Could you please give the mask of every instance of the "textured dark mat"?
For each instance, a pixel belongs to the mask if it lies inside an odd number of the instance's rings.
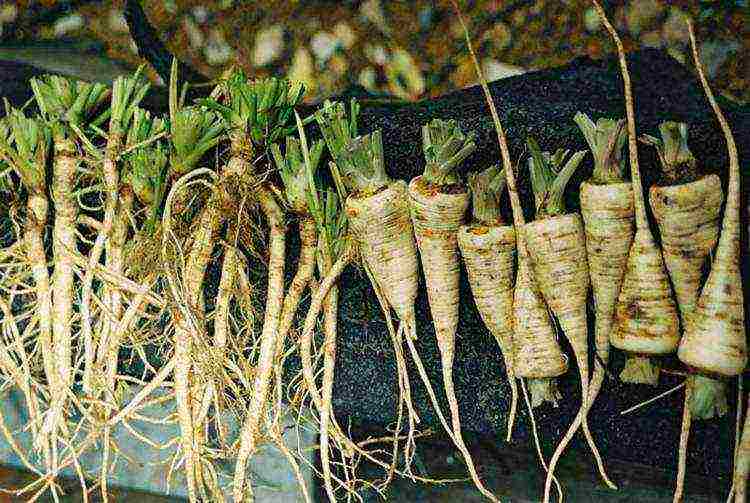
[[[532,133],[544,148],[584,149],[586,145],[571,118],[579,109],[595,117],[624,115],[621,81],[615,62],[578,59],[561,68],[541,71],[499,81],[492,85],[515,161],[522,154],[524,138]],[[393,352],[372,291],[361,273],[352,268],[343,276],[334,407],[343,420],[384,425],[394,421],[396,380]],[[683,395],[679,392],[624,417],[619,412],[677,384],[680,378],[664,375],[658,388],[629,386],[608,378],[590,416],[591,429],[605,457],[674,469]],[[639,133],[654,133],[660,120],[678,120],[690,123],[690,145],[705,173],[718,173],[726,183],[726,157],[723,136],[696,81],[688,70],[662,52],[647,50],[630,56]],[[453,118],[479,134],[478,150],[465,165],[468,170],[482,169],[499,159],[492,125],[480,89],[472,88],[420,103],[393,104],[363,100],[361,122],[366,130],[382,128],[388,169],[392,176],[407,180],[422,171],[420,125],[434,117]],[[464,429],[492,442],[500,442],[505,433],[509,393],[498,347],[479,319],[463,273],[462,298],[454,372]],[[694,423],[689,448],[689,471],[722,478],[730,472],[733,439],[734,397],[730,397],[731,411],[721,420]],[[550,445],[563,434],[579,406],[577,369],[574,364],[559,385],[565,398],[558,408],[543,406],[536,413],[541,437]],[[418,297],[419,349],[436,389],[441,388],[439,359],[424,291]],[[35,73],[32,68],[0,62],[0,94],[19,104],[28,97],[28,88],[18,83]],[[750,109],[723,103],[745,163],[750,156]],[[438,424],[416,372],[412,373],[412,391],[424,424]],[[642,148],[641,164],[645,183],[649,185],[658,173],[654,152]],[[522,412],[514,433],[514,442],[522,449],[530,448],[528,419]],[[572,182],[567,198],[571,208],[577,207],[577,185],[590,174],[590,158]],[[521,169],[519,185],[526,206],[530,202],[527,170]],[[624,364],[620,352],[614,352],[610,370],[616,375]],[[155,92],[148,103],[155,109],[164,109],[163,93]],[[678,362],[670,360],[664,366],[678,368]]]

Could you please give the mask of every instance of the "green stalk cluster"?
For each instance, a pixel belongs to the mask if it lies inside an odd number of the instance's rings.
[[[29,81],[41,114],[50,124],[54,138],[59,139],[67,138],[68,133],[66,126],[81,127],[93,119],[93,114],[109,97],[111,92],[104,84],[78,81],[55,75],[45,75],[38,78],[33,78]],[[108,110],[93,122],[94,124],[102,122],[112,112]]]
[[[177,111],[171,119],[170,126],[172,149],[170,156],[170,164],[173,177],[177,177],[187,173],[193,169],[204,155],[221,141],[224,127],[219,118],[216,114],[197,106],[188,106]]]
[[[372,133],[354,138],[345,149],[337,163],[342,175],[342,179],[349,192],[365,197],[374,194],[390,183],[390,179],[385,171],[381,130],[377,130]]]
[[[475,139],[475,134],[464,135],[459,126],[454,120],[445,121],[441,119],[435,119],[422,127],[423,141],[423,150],[426,163],[424,178],[428,183],[436,185],[447,185],[458,184],[460,180],[455,168],[473,153],[476,148]]]
[[[585,113],[579,112],[573,118],[582,133],[594,157],[594,168],[591,179],[593,184],[611,184],[623,182],[626,167],[623,156],[623,148],[627,139],[626,121],[622,119],[617,120],[606,118],[599,118],[595,124]]]
[[[358,124],[357,124],[360,107],[356,99],[351,99],[348,117],[344,104],[337,102],[326,101],[321,109],[316,112],[315,118],[318,123],[334,162],[338,163],[345,150],[349,144],[358,135]]]
[[[142,76],[143,66],[141,66],[134,75],[130,76],[116,78],[113,83],[111,104],[108,112],[110,117],[110,142],[115,136],[118,141],[120,136],[129,132],[132,120],[136,112],[139,108],[140,103],[148,92],[150,85]]]
[[[346,196],[346,189],[339,168],[342,156],[349,145],[358,133],[358,118],[360,107],[356,99],[351,99],[348,116],[345,107],[341,102],[326,101],[321,109],[316,112],[315,117],[327,145],[333,161],[328,164],[335,183],[339,198],[343,200]]]
[[[305,91],[303,84],[285,79],[272,78],[253,80],[249,80],[242,70],[237,70],[222,85],[222,93],[225,99],[224,103],[211,99],[205,100],[201,103],[220,114],[229,130],[233,148],[237,152],[244,151],[245,155],[260,150],[264,150],[282,138],[295,132],[296,126],[290,124],[294,114],[294,109],[301,101]],[[248,137],[251,143],[247,144]]]
[[[535,201],[536,219],[551,217],[566,214],[566,209],[563,196],[567,184],[586,154],[586,151],[579,151],[569,157],[570,150],[564,149],[559,149],[553,154],[542,152],[537,142],[532,138],[527,138],[527,145],[531,153],[528,163],[531,176],[531,180]]]
[[[687,142],[688,136],[688,128],[686,123],[666,121],[659,125],[661,139],[646,134],[641,137],[641,141],[655,147],[662,166],[662,180],[664,185],[670,185],[694,181],[695,172],[697,161],[690,150]]]
[[[44,122],[37,118],[26,117],[24,113],[17,109],[12,109],[6,117],[0,123],[0,158],[17,171],[22,182],[30,192],[45,193],[46,169],[51,137],[51,132]]]
[[[468,177],[467,182],[469,186],[472,197],[472,216],[474,222],[484,225],[502,225],[502,218],[500,210],[500,196],[506,185],[506,179],[504,171],[499,165],[494,165],[478,173],[471,173]]]
[[[309,152],[304,152],[300,141],[288,135],[286,139],[285,151],[283,155],[278,144],[271,145],[271,153],[280,173],[284,187],[284,192],[289,206],[296,214],[308,214],[312,206],[310,199],[310,179],[316,172],[325,145],[322,140],[314,142]]]

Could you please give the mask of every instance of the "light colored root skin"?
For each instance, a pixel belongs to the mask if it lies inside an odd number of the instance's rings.
[[[579,214],[569,214],[532,222],[526,225],[524,229],[535,277],[546,300],[557,317],[563,330],[571,345],[579,367],[582,391],[582,404],[578,415],[565,436],[558,446],[550,461],[548,476],[545,486],[545,502],[549,501],[552,479],[558,461],[570,441],[582,423],[587,425],[583,432],[596,459],[602,478],[608,486],[614,487],[603,468],[603,463],[587,426],[589,372],[588,371],[588,353],[586,304],[589,284],[589,276],[586,258],[585,240],[582,222]]]
[[[185,471],[189,498],[191,502],[197,501],[198,495],[196,487],[194,429],[192,417],[191,396],[190,392],[191,388],[190,377],[192,366],[191,352],[192,348],[192,339],[190,335],[190,328],[180,325],[180,322],[176,322],[175,333],[175,350],[174,391],[178,412],[182,443],[182,451],[185,458]]]
[[[355,254],[354,247],[347,243],[345,249],[336,261],[326,276],[320,283],[317,289],[312,296],[299,341],[299,347],[302,370],[306,391],[310,394],[313,404],[320,413],[323,409],[322,398],[315,381],[315,374],[313,366],[312,349],[312,340],[316,326],[318,317],[321,311],[325,298],[347,265],[353,260]]]
[[[315,255],[317,243],[317,233],[315,221],[309,217],[302,217],[299,223],[300,251],[296,272],[285,298],[279,325],[279,344],[283,345],[293,322],[302,294],[312,278],[315,267]]]
[[[71,358],[74,282],[73,255],[76,251],[76,218],[78,211],[78,204],[74,195],[76,171],[79,163],[74,142],[58,139],[55,143],[55,160],[53,164],[52,197],[55,204],[55,222],[52,233],[54,268],[52,276],[52,296],[53,302],[52,317],[54,358],[56,362],[57,377],[50,379],[51,389],[51,407],[46,430],[52,433],[53,466],[55,470],[58,432],[63,427],[67,392],[72,380]]]
[[[517,377],[532,378],[541,378],[556,377],[565,373],[568,368],[568,362],[557,341],[547,307],[542,296],[532,278],[528,260],[521,260],[521,250],[519,250],[519,262],[514,293],[514,339],[515,361],[513,367]],[[519,247],[523,246],[522,241],[518,241]]]
[[[324,329],[325,333],[324,350],[324,368],[322,386],[322,398],[323,408],[320,418],[320,449],[324,483],[327,495],[331,503],[335,503],[336,499],[332,481],[329,439],[329,428],[331,424],[331,416],[333,415],[332,404],[336,348],[337,317],[338,311],[338,287],[333,286],[327,295],[324,308]]]
[[[701,282],[704,264],[717,242],[719,234],[719,219],[723,196],[720,179],[717,175],[709,175],[694,182],[673,186],[651,187],[649,195],[651,206],[659,228],[664,261],[673,284],[677,301],[684,324],[686,315],[694,310]]]
[[[412,326],[415,320],[409,319],[413,314],[413,307],[417,295],[419,279],[418,274],[417,254],[409,211],[406,186],[404,181],[396,181],[380,192],[367,198],[347,197],[346,210],[352,232],[356,236],[361,254],[389,305],[392,306],[401,320]]]
[[[416,177],[409,185],[411,216],[424,271],[427,292],[441,358],[443,374],[443,381],[451,416],[454,442],[462,453],[473,482],[480,492],[491,501],[497,501],[496,497],[483,485],[476,471],[472,458],[462,438],[458,402],[455,394],[452,373],[455,345],[455,334],[458,324],[459,281],[460,267],[458,254],[457,233],[463,221],[470,200],[468,192],[456,194],[447,194],[427,191],[421,177]]]
[[[611,341],[612,345],[624,351],[643,354],[666,354],[674,352],[678,345],[680,338],[678,314],[661,253],[657,247],[650,232],[639,229],[635,235],[633,245],[629,253],[627,267],[615,313],[615,329],[612,333]]]
[[[457,232],[463,221],[470,199],[468,192],[457,194],[428,193],[420,177],[416,177],[409,185],[411,215],[425,278],[425,284],[439,348],[443,357],[443,364],[452,366],[455,335],[458,324],[458,317],[460,265],[458,254]]]
[[[399,421],[405,404],[408,412],[408,432],[404,452],[406,463],[405,471],[409,474],[414,446],[414,426],[419,420],[411,399],[410,385],[402,350],[403,340],[401,336],[404,332],[407,338],[412,337],[415,326],[414,304],[418,289],[418,276],[417,253],[409,207],[406,183],[402,181],[395,181],[381,191],[371,196],[363,198],[351,196],[346,199],[346,211],[351,229],[358,242],[366,270],[384,312],[394,346],[398,372],[399,392]],[[401,321],[399,334],[394,333],[389,311],[392,307]],[[398,428],[394,437],[394,452],[397,446]],[[396,465],[392,465],[389,475],[390,480]]]
[[[536,408],[546,402],[551,402],[556,408],[558,405],[558,401],[563,398],[558,389],[556,378],[528,378],[527,381],[528,387],[531,397],[530,404],[532,408]]]
[[[692,367],[708,373],[731,377],[743,372],[747,364],[747,344],[744,321],[744,303],[740,270],[741,259],[740,250],[740,169],[737,148],[730,128],[713,95],[704,73],[698,54],[692,22],[688,22],[693,55],[702,85],[720,124],[726,140],[729,159],[729,182],[721,234],[710,272],[683,336],[678,352],[680,360]]]
[[[245,498],[245,481],[247,464],[257,445],[260,421],[263,414],[270,381],[270,374],[273,368],[273,360],[276,352],[278,328],[282,307],[284,287],[285,237],[286,232],[283,213],[270,190],[266,187],[262,187],[257,195],[263,212],[268,220],[270,234],[269,239],[268,289],[263,328],[261,335],[261,346],[253,392],[244,425],[242,429],[234,476],[233,495],[235,503],[242,503]],[[248,493],[252,494],[252,487],[248,483]]]
[[[609,358],[610,348],[610,334],[613,327],[615,307],[625,273],[628,255],[634,237],[634,213],[632,187],[630,183],[599,185],[583,182],[580,189],[581,214],[584,222],[587,258],[593,293],[595,312],[595,345],[599,360],[595,361],[595,369],[589,387],[588,405],[590,409],[597,397],[603,383]]]
[[[626,358],[626,362],[624,367],[620,374],[620,380],[626,383],[637,384],[644,384],[657,386],[660,372],[660,365],[658,359],[646,355],[628,354]]]
[[[500,226],[490,227],[476,225],[461,227],[458,234],[458,245],[467,270],[469,281],[477,308],[483,321],[496,340],[503,354],[507,375],[511,390],[511,403],[506,441],[510,441],[517,408],[518,392],[513,365],[513,295],[514,273],[515,233],[512,226]]]
[[[678,450],[678,470],[676,480],[675,491],[673,497],[673,503],[681,503],[684,491],[684,482],[686,471],[687,449],[691,424],[691,416],[690,409],[688,405],[690,400],[691,390],[691,385],[687,384],[685,391],[685,397],[681,427],[681,431]]]
[[[26,252],[30,265],[36,289],[37,301],[37,311],[39,315],[39,335],[44,371],[47,376],[57,375],[53,354],[52,331],[52,294],[43,239],[44,227],[47,221],[48,203],[46,195],[42,194],[29,195],[27,206],[28,213],[24,241]]]

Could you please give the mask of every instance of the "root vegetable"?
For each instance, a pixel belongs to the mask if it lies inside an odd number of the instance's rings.
[[[514,298],[514,347],[516,354],[514,369],[520,378],[526,370],[544,374],[560,375],[567,369],[567,360],[562,353],[557,343],[545,304],[531,275],[529,254],[523,232],[516,232],[516,239],[518,254],[518,268]],[[472,45],[470,36],[459,7],[455,0],[451,0],[462,27],[471,57],[493,120],[502,159],[508,187],[515,229],[523,229],[524,217],[517,188],[506,137],[487,83]],[[536,381],[539,385],[532,390],[536,396],[555,399],[556,389],[550,385],[552,381],[546,377]],[[534,356],[534,365],[524,369],[521,364],[524,355]],[[527,341],[543,343],[540,347],[524,346]]]
[[[582,402],[579,412],[550,459],[544,501],[548,501],[553,477],[557,462],[578,428],[583,426],[585,437],[596,459],[601,476],[608,486],[615,488],[605,472],[598,450],[589,431],[587,418],[589,377],[588,354],[588,327],[586,310],[587,296],[590,282],[586,255],[584,231],[581,219],[577,213],[567,214],[563,201],[563,194],[568,182],[582,160],[585,152],[578,152],[569,157],[567,151],[559,150],[553,155],[541,152],[535,141],[529,138],[528,145],[532,155],[529,161],[532,184],[536,205],[536,220],[524,226],[524,235],[528,246],[534,276],[546,301],[557,318],[573,350],[579,369],[582,394]]]
[[[376,131],[371,135],[355,139],[358,108],[356,101],[352,101],[348,121],[343,105],[330,103],[328,109],[316,116],[336,163],[331,166],[339,195],[350,191],[345,203],[345,210],[352,235],[357,243],[364,265],[385,315],[390,334],[393,341],[397,366],[400,395],[399,400],[398,427],[394,433],[394,452],[397,446],[403,404],[407,407],[409,428],[404,453],[408,474],[413,453],[414,425],[420,421],[411,401],[411,390],[402,349],[402,334],[407,334],[407,338],[416,337],[416,322],[414,308],[418,285],[417,258],[412,226],[408,208],[406,184],[402,182],[392,182],[385,173],[380,132]],[[397,336],[390,319],[390,309],[395,311],[401,323]],[[395,451],[393,463],[389,472],[389,480],[395,468]],[[419,356],[414,350],[413,355],[419,366]]]
[[[511,401],[509,413],[506,441],[510,442],[517,406],[518,392],[513,364],[514,357],[513,338],[513,301],[515,234],[512,226],[503,225],[499,210],[499,195],[505,184],[505,176],[498,167],[491,167],[479,174],[469,175],[469,182],[472,198],[473,224],[460,227],[458,234],[458,243],[465,266],[476,305],[483,321],[496,340],[501,349],[511,390]]]
[[[55,210],[55,220],[52,233],[53,271],[51,279],[52,287],[52,341],[56,372],[47,376],[50,384],[51,404],[43,430],[51,435],[52,461],[52,472],[57,473],[58,459],[57,455],[59,434],[66,432],[65,417],[68,392],[73,380],[72,359],[74,280],[74,257],[77,251],[76,222],[78,211],[78,202],[74,194],[80,160],[74,135],[108,96],[104,85],[78,82],[55,76],[44,76],[30,81],[36,102],[44,119],[50,125],[54,156],[52,168],[51,194]]]
[[[243,428],[240,451],[246,459],[238,458],[235,476],[235,491],[239,469],[244,470],[258,442],[260,426],[274,369],[274,358],[279,354],[292,323],[303,292],[312,278],[315,266],[315,252],[317,245],[317,234],[316,223],[311,214],[308,205],[308,180],[313,176],[322,152],[323,144],[318,142],[313,148],[311,161],[306,151],[303,155],[296,140],[287,139],[285,157],[281,153],[278,146],[274,145],[272,151],[275,161],[281,172],[288,204],[299,217],[300,252],[295,275],[285,297],[283,289],[283,265],[282,263],[281,290],[273,293],[284,299],[277,320],[278,328],[266,334],[266,321],[264,321],[264,331],[262,335],[259,361],[248,411]],[[282,225],[281,215],[274,215],[274,221],[269,214],[269,222],[277,226]],[[281,257],[282,262],[284,257],[284,243],[282,240]],[[269,262],[269,286],[271,283],[271,266]],[[272,232],[272,238],[279,240],[279,235]],[[278,263],[274,263],[274,267],[279,267]],[[269,289],[269,300],[272,293]],[[304,143],[303,150],[307,148]]]
[[[634,213],[632,184],[623,182],[624,166],[622,151],[626,139],[625,120],[600,119],[595,123],[580,112],[573,118],[583,133],[595,159],[594,171],[591,178],[581,184],[580,193],[581,213],[584,223],[587,260],[593,293],[595,313],[595,342],[597,353],[595,368],[589,385],[588,406],[590,410],[602,386],[610,354],[610,334],[613,328],[615,307],[620,291],[634,232]]]
[[[0,134],[0,159],[4,159],[15,169],[28,192],[26,224],[23,233],[23,243],[34,282],[39,323],[38,334],[44,371],[46,376],[54,376],[57,372],[53,355],[52,332],[52,301],[49,275],[43,237],[48,218],[49,204],[46,193],[46,172],[50,143],[50,131],[40,120],[27,118],[21,111],[11,110],[7,120],[8,126],[7,133],[13,137],[13,142],[6,141],[5,134]],[[46,439],[36,437],[35,442],[42,447],[46,462],[49,462],[49,446]],[[31,413],[32,430],[37,437],[39,417]],[[33,403],[29,403],[30,411],[37,408]]]
[[[630,167],[633,188],[636,231],[628,258],[627,266],[615,312],[615,328],[611,336],[611,345],[628,352],[628,360],[620,378],[626,382],[657,384],[659,367],[650,361],[650,357],[675,352],[680,338],[678,316],[662,254],[655,242],[648,223],[638,161],[632,91],[622,42],[598,1],[592,0],[594,6],[616,45],[623,79],[627,120]]]
[[[740,172],[738,154],[732,133],[721,110],[716,102],[704,73],[697,51],[693,23],[688,21],[689,32],[694,60],[701,83],[720,124],[726,140],[729,160],[729,179],[726,202],[719,241],[713,258],[710,272],[695,304],[695,309],[688,315],[684,334],[678,350],[678,358],[695,371],[711,376],[733,377],[742,374],[747,364],[747,344],[745,331],[744,304],[740,266]],[[712,409],[724,407],[722,384],[712,379],[694,380],[696,400],[686,400],[691,413],[702,405],[708,404],[708,414],[714,413]],[[736,502],[745,501],[746,477],[742,472],[746,470],[748,453],[746,448],[745,429],[736,457],[735,478]],[[678,485],[676,493],[682,488]],[[683,430],[687,428],[685,420]]]
[[[258,433],[257,429],[251,429],[251,426],[259,424],[259,420],[264,410],[264,403],[267,396],[270,379],[267,377],[273,368],[273,361],[276,350],[276,339],[283,304],[286,230],[283,213],[269,188],[262,186],[258,193],[258,199],[269,226],[269,240],[268,287],[259,359],[257,365],[253,399],[250,406],[242,429],[240,445],[235,470],[233,488],[233,496],[236,503],[243,503],[245,495],[244,484],[245,480],[247,461],[255,448]],[[252,496],[252,489],[248,483],[248,493]]]
[[[414,178],[409,185],[409,201],[412,221],[424,273],[427,293],[438,345],[441,355],[444,388],[450,410],[454,441],[465,455],[465,461],[475,485],[491,501],[498,500],[481,482],[462,438],[459,409],[453,382],[453,365],[456,332],[458,323],[458,287],[460,271],[457,237],[458,230],[464,221],[469,202],[469,194],[455,173],[455,168],[475,150],[473,135],[464,136],[455,122],[436,119],[423,126],[423,146],[426,162],[424,175]]]

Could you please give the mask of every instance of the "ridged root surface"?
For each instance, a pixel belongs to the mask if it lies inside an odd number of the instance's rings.
[[[409,212],[406,183],[402,181],[396,181],[377,194],[364,198],[348,197],[346,204],[346,210],[351,228],[358,241],[361,254],[390,305],[394,308],[399,318],[410,327],[414,327],[414,304],[418,289],[418,274],[417,255],[412,224]]]
[[[655,186],[650,189],[649,197],[652,209],[659,228],[664,261],[672,282],[684,325],[687,313],[694,311],[701,282],[704,263],[718,241],[720,223],[719,219],[723,196],[720,179],[715,175],[709,175],[694,182],[671,186]]]
[[[515,233],[512,226],[462,226],[458,234],[458,243],[467,272],[474,299],[482,320],[496,339],[503,353],[509,378],[513,379],[513,296]]]
[[[583,379],[584,393],[588,392],[588,357],[586,307],[589,279],[582,222],[577,213],[560,216],[527,223],[524,230],[535,278],[546,301],[556,316],[575,353]]]
[[[459,289],[460,269],[457,240],[457,232],[463,222],[469,203],[469,193],[446,194],[429,188],[420,177],[416,177],[409,185],[411,215],[418,248],[420,253],[430,308],[444,368],[452,368],[456,332],[458,324]]]
[[[723,246],[720,241],[711,271],[693,312],[688,321],[678,352],[678,358],[687,365],[705,373],[730,377],[738,375],[743,372],[747,363],[747,345],[745,332],[743,296],[740,269],[739,247]],[[721,239],[737,239],[728,235],[738,231],[728,231],[725,224]]]
[[[615,312],[615,328],[612,333],[611,343],[614,347],[628,352],[649,355],[658,355],[671,353],[676,350],[680,336],[677,310],[660,250],[656,246],[648,229],[637,229],[628,257],[627,266]]]
[[[502,352],[511,392],[511,401],[508,422],[507,438],[510,442],[517,407],[518,397],[517,385],[513,368],[513,297],[515,234],[513,226],[495,226],[473,225],[461,227],[458,233],[458,244],[467,272],[474,300],[481,317],[490,332],[495,338]]]
[[[597,362],[589,388],[589,408],[598,394],[605,375],[605,368],[609,360],[610,344],[610,335],[613,327],[615,307],[625,273],[628,255],[634,237],[634,209],[632,185],[628,183],[599,185],[583,182],[580,189],[581,212],[584,224],[587,258],[593,293],[595,312],[595,341],[597,354],[602,363]]]
[[[568,370],[568,362],[557,341],[548,310],[540,291],[534,283],[531,274],[530,267],[526,260],[519,260],[514,296],[514,362],[513,368],[517,377],[540,379],[560,376]]]

